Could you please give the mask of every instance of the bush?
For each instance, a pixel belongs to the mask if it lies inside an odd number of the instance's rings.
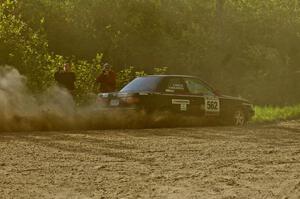
[[[278,107],[268,106],[264,107],[260,107],[256,106],[255,109],[255,116],[253,119],[254,122],[270,122],[274,121],[292,119],[299,118],[300,116],[300,105],[296,105],[294,106]]]
[[[1,4],[0,5],[0,65],[11,65],[18,69],[20,72],[28,78],[28,85],[31,89],[35,91],[39,91],[43,90],[51,84],[52,80],[52,72],[56,63],[60,61],[60,58],[51,56],[48,52],[48,43],[43,35],[42,30],[34,31],[24,22],[21,20],[20,16],[16,16],[14,13],[15,9],[15,1],[8,0]]]

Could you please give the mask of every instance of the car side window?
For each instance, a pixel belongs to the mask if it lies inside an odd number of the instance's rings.
[[[195,79],[189,78],[185,78],[184,81],[190,94],[201,95],[214,95],[213,91],[205,85],[202,81]]]
[[[171,78],[169,79],[168,79],[165,85],[165,90],[163,90],[167,93],[186,93],[186,89],[184,84],[182,80],[179,78]]]

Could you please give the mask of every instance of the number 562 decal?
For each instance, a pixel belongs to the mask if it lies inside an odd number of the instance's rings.
[[[205,112],[209,114],[209,113],[214,114],[218,114],[220,111],[220,102],[218,98],[216,97],[207,96],[206,98],[205,96]]]

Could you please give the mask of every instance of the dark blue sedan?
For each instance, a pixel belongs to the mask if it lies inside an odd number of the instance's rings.
[[[240,98],[222,95],[205,82],[198,78],[193,76],[167,75],[152,75],[150,76],[138,77],[126,85],[123,89],[118,92],[110,93],[99,93],[99,100],[103,102],[106,107],[114,108],[118,108],[126,110],[131,109],[138,111],[142,110],[150,114],[156,111],[166,111],[172,114],[176,114],[184,116],[194,116],[200,118],[208,118],[223,124],[241,126],[247,123],[254,114],[253,105],[247,100]]]

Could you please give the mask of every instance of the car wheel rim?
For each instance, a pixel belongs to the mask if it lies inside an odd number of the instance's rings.
[[[243,112],[241,111],[237,111],[234,116],[234,123],[236,126],[240,126],[244,125],[245,121],[245,116]]]

